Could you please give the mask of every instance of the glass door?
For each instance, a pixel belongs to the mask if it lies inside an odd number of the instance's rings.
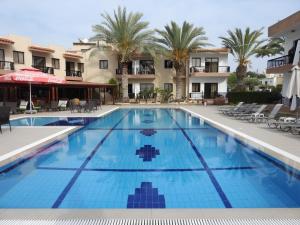
[[[218,90],[218,83],[205,83],[204,90],[204,98],[208,99],[215,98],[217,96]]]
[[[205,58],[205,72],[218,72],[219,63],[218,62],[218,58]]]

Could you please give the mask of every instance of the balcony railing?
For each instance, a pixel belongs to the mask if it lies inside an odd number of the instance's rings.
[[[286,56],[282,56],[271,60],[268,60],[267,64],[267,68],[269,69],[271,68],[275,68],[283,66],[290,64],[292,64],[292,61],[291,56],[287,55],[284,55]]]
[[[14,62],[6,61],[0,61],[0,69],[5,70],[14,70]]]
[[[203,66],[204,67],[198,67],[192,66],[194,67],[190,67],[190,73],[204,72],[205,73],[226,73],[230,72],[230,66],[219,66],[215,68],[211,68]]]
[[[66,72],[66,76],[75,77],[82,77],[82,72],[81,71],[71,70],[67,70]]]
[[[54,68],[52,67],[41,66],[33,65],[32,67],[39,69],[41,72],[49,74],[54,74]]]
[[[140,67],[136,68],[135,74],[133,70],[134,69],[128,69],[128,75],[154,75],[155,73],[155,69],[153,68],[143,67]],[[117,70],[116,68],[116,74],[118,75],[122,75],[122,69],[118,68]]]

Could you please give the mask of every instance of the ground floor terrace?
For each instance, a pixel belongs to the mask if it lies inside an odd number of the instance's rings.
[[[42,223],[46,224],[50,222],[60,224],[76,222],[80,224],[98,223],[103,224],[120,224],[124,223],[135,224],[148,224],[149,220],[156,219],[152,224],[240,224],[299,224],[300,217],[299,208],[263,208],[259,209],[255,208],[213,209],[184,209],[106,209],[87,209],[83,210],[75,209],[18,209],[0,209],[0,222],[12,224],[18,219],[22,220],[27,219],[27,224]],[[146,108],[150,109],[159,108],[180,108],[188,112],[197,117],[199,116],[208,123],[246,143],[250,144],[264,152],[277,158],[289,165],[295,168],[300,168],[300,154],[299,150],[300,142],[299,137],[269,129],[263,124],[259,125],[246,123],[226,117],[218,113],[217,107],[211,106],[206,107],[197,105],[157,105],[149,104],[145,105],[134,106],[134,108]],[[10,133],[6,128],[0,137],[1,145],[0,160],[6,160],[6,162],[24,154],[25,151],[36,151],[40,146],[57,139],[62,139],[72,132],[79,128],[75,126],[57,127],[14,127]],[[70,117],[83,116],[90,116],[101,117],[119,108],[124,109],[133,109],[132,105],[118,105],[120,106],[106,105],[101,110],[91,113],[77,114],[66,112],[41,113],[33,116],[66,116]],[[200,195],[203,188],[199,187],[198,191]],[[12,118],[23,117],[23,115],[17,115]],[[151,122],[147,118],[146,125]],[[120,128],[125,129],[121,122]],[[183,164],[179,160],[178,164]],[[150,130],[144,134],[150,133]]]
[[[31,92],[33,103],[37,106],[41,103],[50,103],[51,101],[66,100],[77,98],[83,100],[95,99],[102,102],[102,105],[106,103],[111,104],[113,101],[112,94],[115,87],[114,85],[97,83],[71,81],[67,81],[63,84],[32,84]],[[17,102],[21,100],[29,101],[30,91],[29,84],[25,83],[7,82],[0,82],[0,102]]]

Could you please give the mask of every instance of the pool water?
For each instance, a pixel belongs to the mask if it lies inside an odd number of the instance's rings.
[[[119,109],[104,117],[88,121],[81,129],[71,134],[64,139],[44,147],[36,154],[15,164],[10,165],[0,169],[0,207],[5,208],[271,208],[283,208],[300,207],[300,172],[268,156],[209,125],[202,120],[178,109]]]
[[[96,120],[98,118],[92,117],[23,117],[25,118],[14,119],[16,120],[11,120],[11,126],[83,126],[91,122]]]

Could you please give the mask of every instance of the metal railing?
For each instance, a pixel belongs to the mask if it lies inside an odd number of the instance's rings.
[[[81,71],[71,70],[67,70],[66,72],[66,76],[77,77],[82,77],[82,72]]]
[[[293,59],[292,58],[292,57],[288,55],[284,55],[286,56],[282,56],[271,60],[268,60],[267,64],[267,68],[269,69],[271,68],[275,68],[290,64],[292,64]]]
[[[0,61],[0,69],[5,70],[14,70],[14,62],[6,61]]]
[[[191,92],[189,95],[190,98],[195,100],[202,99],[213,99],[219,97],[226,97],[227,93],[228,92],[212,92],[206,93],[202,91],[203,92]]]
[[[230,72],[230,66],[219,66],[215,68],[213,68],[202,66],[201,67],[197,66],[194,66],[190,67],[190,73],[202,72],[209,73],[213,72],[218,73],[225,73]]]
[[[40,70],[41,72],[50,74],[54,74],[54,68],[53,67],[41,66],[34,65],[31,67],[33,67]]]
[[[133,69],[128,69],[128,75],[153,75],[155,74],[155,70],[156,69],[147,67],[143,67],[139,66],[141,67],[137,67],[135,72],[134,73]],[[116,74],[118,75],[122,75],[122,69],[118,68],[117,70],[116,68]]]

